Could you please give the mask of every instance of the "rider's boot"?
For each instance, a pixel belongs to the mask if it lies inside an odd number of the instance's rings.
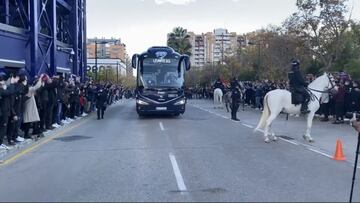
[[[309,111],[308,106],[307,102],[306,102],[302,104],[301,108],[301,112],[302,114],[306,114],[310,113],[310,109]]]

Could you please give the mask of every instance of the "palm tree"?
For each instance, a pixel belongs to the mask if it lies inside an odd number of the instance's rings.
[[[188,35],[187,30],[181,27],[177,27],[173,29],[172,33],[169,34],[168,40],[167,42],[168,46],[172,48],[176,51],[181,54],[186,54],[190,56],[191,54],[191,50],[192,46],[189,39],[190,37],[190,35]]]

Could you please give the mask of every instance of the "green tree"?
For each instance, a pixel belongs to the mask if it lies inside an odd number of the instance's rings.
[[[134,76],[130,75],[125,75],[127,76],[121,76],[119,79],[120,83],[126,88],[128,89],[132,89],[136,87],[136,78]]]
[[[296,4],[298,9],[292,16],[285,21],[284,25],[289,33],[298,36],[312,53],[318,59],[325,65],[324,69],[329,70],[340,58],[341,53],[344,48],[344,36],[351,20],[345,19],[348,12],[346,4],[347,0],[297,0]]]
[[[168,46],[173,48],[176,51],[181,54],[186,54],[190,56],[191,54],[192,45],[191,44],[189,38],[190,40],[190,35],[188,35],[187,29],[185,29],[181,27],[177,27],[173,29],[173,30],[169,35],[167,43]]]

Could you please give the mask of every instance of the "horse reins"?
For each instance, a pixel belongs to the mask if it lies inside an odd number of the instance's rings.
[[[328,74],[327,75],[327,76],[331,85],[331,88],[326,91],[322,91],[313,89],[308,87],[308,88],[306,89],[311,90],[309,91],[311,95],[309,95],[313,98],[314,96],[319,103],[320,103],[320,99],[316,97],[316,95],[315,94],[311,92],[312,91],[324,94],[327,93],[331,93],[331,89],[332,91],[335,87],[335,85],[334,85],[332,80]]]

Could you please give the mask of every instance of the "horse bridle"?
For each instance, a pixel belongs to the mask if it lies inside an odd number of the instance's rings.
[[[327,93],[331,93],[332,90],[335,89],[336,86],[335,86],[333,82],[333,78],[330,78],[330,74],[326,74],[329,80],[331,87],[331,88],[326,91],[324,91],[316,90],[311,88],[307,88],[308,90],[312,90],[308,92],[310,93],[310,94],[313,99],[315,97],[318,102],[320,103],[320,99],[315,96],[317,95],[314,95],[311,91],[312,91],[316,92],[325,94]]]
[[[308,87],[309,90],[314,91],[320,93],[329,93],[334,89],[335,89],[336,86],[334,84],[332,79],[334,78],[330,78],[330,75],[328,74],[326,74],[329,80],[331,87],[332,88],[325,90],[327,91],[316,90]]]

